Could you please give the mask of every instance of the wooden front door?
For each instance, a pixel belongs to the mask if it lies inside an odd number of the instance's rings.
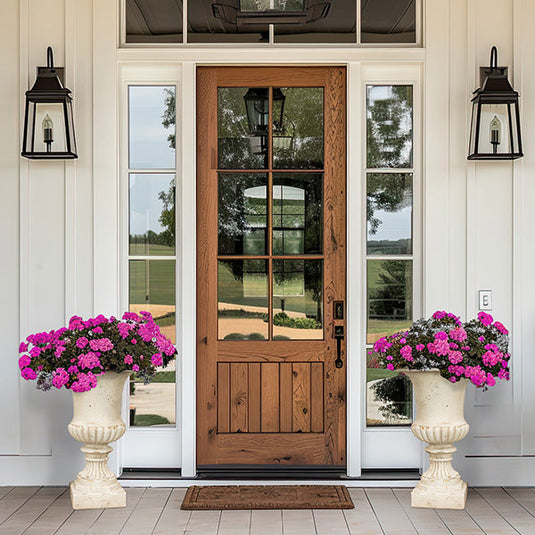
[[[197,463],[200,468],[218,465],[278,465],[343,467],[346,463],[346,364],[344,332],[345,269],[346,99],[345,69],[340,67],[202,67],[197,71]]]

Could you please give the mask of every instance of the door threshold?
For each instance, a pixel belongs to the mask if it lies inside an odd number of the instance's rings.
[[[273,467],[279,469],[279,473],[270,474],[263,470],[250,471],[246,475],[244,466],[240,471],[235,468],[226,467],[226,473],[220,468],[219,473],[204,471],[196,477],[182,477],[180,469],[123,468],[123,474],[118,478],[123,485],[133,482],[150,486],[159,486],[163,483],[169,486],[182,486],[190,484],[227,484],[231,481],[253,484],[276,482],[284,482],[289,484],[310,483],[315,481],[341,483],[350,486],[382,486],[411,485],[419,480],[420,474],[419,469],[363,469],[360,477],[352,478],[347,476],[345,467],[335,470],[331,467],[314,467],[314,471],[307,467]],[[359,482],[366,485],[350,485]]]

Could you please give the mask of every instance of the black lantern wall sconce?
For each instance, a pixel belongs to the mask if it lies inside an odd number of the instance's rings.
[[[32,88],[26,92],[26,100],[22,149],[21,156],[32,159],[73,159],[78,157],[77,153],[73,120],[71,91],[63,86],[60,77],[63,69],[54,68],[53,55],[52,47],[47,47],[47,67],[38,67],[37,78]]]
[[[523,157],[521,134],[519,106],[519,95],[510,84],[507,77],[507,67],[497,67],[497,49],[494,45],[491,50],[490,67],[480,67],[481,87],[474,92],[470,138],[470,143],[468,160],[508,160],[517,159]]]

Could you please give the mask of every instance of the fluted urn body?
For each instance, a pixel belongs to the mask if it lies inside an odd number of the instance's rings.
[[[108,372],[98,377],[97,387],[86,392],[73,392],[73,403],[74,411],[73,418],[68,427],[71,436],[85,445],[80,450],[85,454],[86,466],[70,484],[71,501],[74,509],[84,509],[122,507],[126,507],[126,495],[124,490],[119,484],[115,475],[108,467],[108,456],[112,449],[109,444],[124,436],[126,426],[121,417],[121,402],[124,385],[131,372],[126,371],[120,373]]]
[[[452,445],[467,435],[469,426],[464,417],[464,400],[468,380],[463,378],[454,383],[443,378],[438,370],[423,371],[403,370],[413,383],[416,405],[416,416],[412,425],[412,432],[420,440],[429,445],[425,450],[429,454],[430,465],[411,494],[411,503],[413,507],[421,507],[447,509],[463,509],[466,501],[467,485],[453,467],[451,461],[456,448]]]

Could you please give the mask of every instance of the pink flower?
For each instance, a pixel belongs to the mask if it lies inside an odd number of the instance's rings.
[[[103,334],[103,332],[102,328],[98,326],[99,327],[96,327],[91,331],[95,334]]]
[[[448,357],[450,362],[453,364],[457,364],[461,362],[462,362],[463,358],[462,352],[458,351],[451,351]]]
[[[432,317],[435,319],[441,319],[447,316],[447,313],[444,311],[436,311],[433,315]]]
[[[449,382],[456,383],[457,381],[457,379],[456,378],[452,376],[452,378],[451,376],[449,380],[451,381]]]
[[[19,367],[21,370],[26,367],[30,365],[31,361],[31,359],[28,355],[24,355],[20,357],[18,363],[19,363]]]
[[[509,334],[509,331],[505,328],[503,324],[499,322],[495,322],[494,325],[500,333],[505,334]]]
[[[157,354],[153,354],[151,358],[151,361],[154,366],[162,366],[163,363],[162,356],[160,353],[155,353]]]
[[[386,360],[391,361],[393,360],[393,356],[389,355],[387,357],[386,355]]]
[[[76,342],[76,347],[80,348],[81,349],[85,348],[85,347],[88,343],[88,339],[85,337],[80,337]]]
[[[404,337],[399,340],[399,341],[401,344],[405,344],[406,342],[406,337],[405,339]]]
[[[53,374],[54,376],[52,380],[52,384],[58,389],[65,385],[69,380],[70,377],[68,373],[62,368],[58,368]]]
[[[384,352],[386,348],[387,341],[385,337],[378,339],[375,343],[373,348],[375,352]]]
[[[122,317],[123,321],[124,320],[138,321],[140,319],[138,315],[138,314],[131,312],[125,312]]]
[[[467,334],[464,328],[460,327],[455,328],[449,331],[449,335],[451,339],[456,341],[461,342],[467,339]]]
[[[101,367],[101,364],[96,354],[92,352],[88,352],[87,354],[83,354],[79,356],[78,360],[78,364],[80,368],[84,369],[85,368],[92,369],[96,367]]]
[[[30,355],[32,358],[36,358],[40,356],[42,350],[38,347],[34,347],[29,351]]]
[[[440,331],[435,334],[435,340],[439,340],[443,341],[448,340],[448,334],[443,331]]]
[[[78,373],[79,371],[78,367],[74,365],[72,366],[70,366],[67,370],[69,374],[73,375]]]
[[[26,380],[33,380],[37,378],[37,374],[36,373],[32,368],[26,367],[27,368],[23,368],[21,372],[21,376]]]
[[[496,383],[494,376],[490,373],[487,373],[487,385],[490,386],[494,386]]]
[[[434,354],[436,353],[436,349],[435,344],[431,343],[428,343],[427,346],[428,351],[432,354]]]
[[[442,356],[446,356],[449,354],[450,350],[447,340],[436,340],[434,344],[435,350],[437,355]]]
[[[422,351],[425,349],[425,345],[423,344],[417,344],[416,346],[416,350],[421,352]]]
[[[412,347],[408,345],[404,345],[400,350],[400,353],[402,357],[406,360],[413,360],[412,355]]]
[[[136,364],[135,363],[132,367],[132,370],[135,372],[139,371],[139,366]]]
[[[394,365],[392,363],[388,363],[390,364],[387,364],[387,369],[392,370],[394,370]]]
[[[23,342],[21,342],[19,346],[19,353],[23,353],[28,351],[28,344]]]
[[[479,311],[478,317],[479,321],[485,326],[491,325],[493,321],[493,317],[491,315],[484,313],[486,312],[481,311],[480,313]]]
[[[133,357],[131,355],[127,354],[124,358],[124,362],[127,364],[132,364],[133,362]]]
[[[132,338],[131,343],[135,345],[136,343],[137,345],[137,340],[134,338]]]

